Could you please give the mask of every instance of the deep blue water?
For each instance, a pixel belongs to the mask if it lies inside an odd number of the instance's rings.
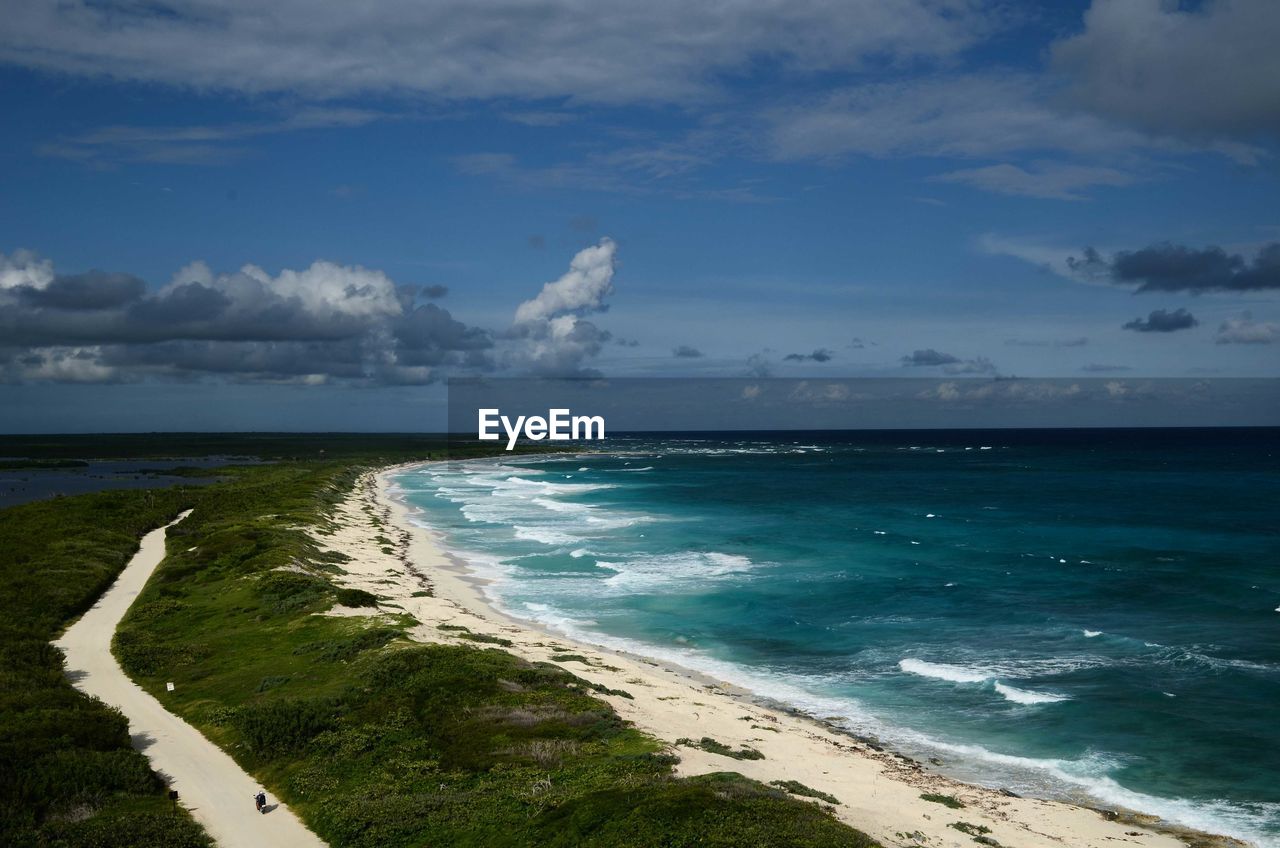
[[[1280,842],[1280,430],[1247,431],[1039,431],[671,436],[608,439],[612,453],[443,463],[402,473],[396,482],[446,544],[492,581],[487,590],[504,609],[582,639],[678,661],[822,716],[916,756],[941,758],[945,773],[1024,793],[1117,803],[1266,846]]]

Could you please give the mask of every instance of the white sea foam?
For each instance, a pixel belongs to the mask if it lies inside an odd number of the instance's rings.
[[[1059,702],[1071,699],[1069,696],[1051,693],[1037,692],[1021,689],[998,682],[994,683],[994,689],[1006,699],[1015,703],[1026,705],[1035,705]]]
[[[977,683],[984,682],[992,676],[989,672],[967,667],[930,662],[913,658],[906,658],[899,661],[899,668],[907,673],[959,683]]]
[[[1081,631],[1086,638],[1094,638],[1103,635],[1103,632],[1094,630],[1085,629]]]
[[[559,546],[570,545],[581,541],[581,537],[546,527],[518,525],[513,525],[514,535],[520,539],[537,542],[552,546]]]

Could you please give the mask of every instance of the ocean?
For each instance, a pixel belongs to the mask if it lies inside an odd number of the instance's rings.
[[[398,474],[394,485],[446,547],[488,581],[485,590],[496,607],[575,638],[679,663],[833,722],[961,779],[1035,796],[1120,805],[1268,847],[1280,840],[1280,429],[1237,430],[789,432],[609,435],[606,453],[521,456],[420,466]]]

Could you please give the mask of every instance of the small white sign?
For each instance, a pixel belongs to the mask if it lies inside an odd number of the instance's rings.
[[[170,692],[174,691],[175,687],[173,682],[166,682],[166,690]]]

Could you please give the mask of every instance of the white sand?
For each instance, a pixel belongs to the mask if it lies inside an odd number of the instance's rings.
[[[150,761],[152,766],[179,794],[179,800],[222,848],[321,848],[326,844],[308,830],[290,810],[281,803],[265,815],[255,812],[253,797],[259,786],[234,760],[126,676],[109,649],[118,624],[165,555],[165,531],[163,527],[144,536],[139,550],[100,600],[54,643],[66,653],[66,670],[76,688],[121,710],[128,720],[133,743]],[[269,796],[268,805],[278,803]]]
[[[765,754],[763,760],[741,761],[687,747],[672,748],[682,760],[676,770],[683,775],[732,770],[761,781],[794,780],[839,798],[837,817],[889,846],[974,846],[973,838],[949,826],[957,821],[987,827],[1001,845],[1019,848],[1096,848],[1122,846],[1175,848],[1185,841],[1137,824],[1106,819],[1097,811],[1060,802],[1007,796],[997,791],[964,784],[924,770],[920,765],[888,752],[879,752],[815,720],[758,706],[729,684],[642,657],[577,642],[505,616],[486,603],[475,577],[441,550],[430,531],[411,522],[405,507],[388,494],[387,471],[364,477],[334,515],[338,529],[316,538],[324,545],[351,556],[342,582],[374,593],[421,622],[410,635],[424,642],[470,644],[436,628],[440,624],[463,625],[473,632],[501,637],[515,644],[506,650],[532,661],[548,661],[559,647],[589,658],[590,664],[573,661],[561,665],[582,678],[631,693],[634,699],[602,695],[624,719],[673,746],[677,739],[710,737],[736,748],[747,745]],[[958,810],[920,799],[921,793],[951,794],[966,805]],[[378,534],[393,540],[388,554],[374,539]],[[369,610],[339,610],[340,615],[370,614]],[[412,597],[430,586],[433,596]]]

